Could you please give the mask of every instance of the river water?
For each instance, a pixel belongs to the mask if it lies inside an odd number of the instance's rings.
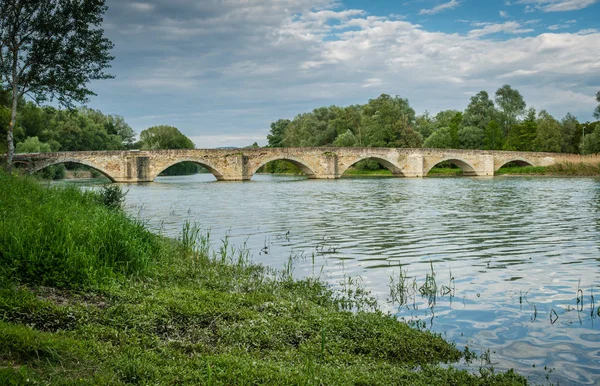
[[[536,383],[599,384],[600,377],[600,180],[581,178],[504,177],[486,178],[433,178],[417,179],[375,178],[328,180],[307,180],[301,177],[255,175],[252,182],[234,183],[216,182],[210,173],[182,177],[159,177],[153,184],[127,185],[127,210],[145,220],[155,230],[169,236],[179,237],[185,219],[197,222],[210,233],[213,247],[217,250],[226,236],[230,245],[249,248],[254,262],[277,268],[292,266],[295,277],[316,276],[338,288],[344,288],[351,281],[371,291],[383,309],[407,321],[419,321],[419,326],[442,334],[461,348],[465,346],[478,353],[488,352],[490,363],[497,369],[514,368]],[[423,296],[427,275],[435,274],[436,292]],[[405,283],[404,298],[390,291]]]

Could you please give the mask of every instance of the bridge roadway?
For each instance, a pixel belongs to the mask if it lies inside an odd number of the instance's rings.
[[[250,180],[260,167],[273,160],[286,160],[298,166],[309,178],[320,179],[331,179],[340,178],[347,169],[357,162],[366,159],[374,159],[387,168],[397,177],[423,177],[437,164],[444,161],[449,161],[462,169],[464,176],[493,176],[498,169],[509,162],[515,162],[521,165],[546,166],[561,162],[569,162],[600,163],[600,156],[596,155],[583,156],[575,154],[443,149],[373,148],[320,148],[280,148],[224,149],[162,150],[140,151],[91,151],[21,154],[15,155],[15,162],[24,164],[31,174],[51,165],[68,162],[78,163],[94,168],[115,182],[132,183],[153,181],[162,171],[175,164],[186,161],[197,163],[208,169],[219,181],[231,181]]]

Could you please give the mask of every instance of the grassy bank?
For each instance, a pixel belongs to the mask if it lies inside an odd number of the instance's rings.
[[[522,167],[514,166],[500,168],[496,173],[496,175],[536,175],[559,176],[600,176],[600,165],[595,164],[577,163],[558,163],[546,167],[526,166]]]
[[[458,385],[523,384],[525,380],[513,372],[495,373],[485,368],[476,375],[444,365],[472,356],[434,334],[414,329],[378,311],[372,299],[361,290],[336,293],[315,279],[293,280],[289,271],[274,271],[249,263],[249,251],[232,249],[224,243],[213,252],[208,239],[193,226],[185,226],[179,241],[162,238],[148,231],[142,223],[131,219],[120,210],[107,207],[99,194],[61,187],[47,188],[31,180],[0,174],[0,370],[0,385],[41,384],[113,385],[117,384],[287,384],[294,385],[373,384],[454,384]]]

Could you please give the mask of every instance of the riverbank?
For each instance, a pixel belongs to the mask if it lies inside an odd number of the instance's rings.
[[[209,241],[193,226],[185,226],[179,241],[166,239],[148,231],[142,223],[131,219],[121,211],[106,207],[98,193],[81,191],[72,187],[45,188],[31,180],[0,175],[0,210],[2,214],[0,233],[0,384],[344,384],[524,384],[524,379],[512,372],[494,373],[487,369],[475,375],[442,364],[472,358],[471,352],[460,350],[437,335],[414,329],[378,311],[375,302],[361,288],[349,288],[345,293],[336,293],[316,279],[293,280],[290,271],[275,271],[251,264],[247,250],[234,250],[223,244],[215,253],[208,247]]]
[[[543,176],[576,176],[587,177],[600,176],[600,165],[580,163],[559,163],[548,167],[538,166],[513,166],[503,167],[496,171],[495,175],[527,175],[532,176],[536,175]],[[351,168],[344,173],[343,177],[393,177],[392,173],[388,169],[368,170],[362,170]],[[427,175],[428,177],[459,176],[463,174],[460,168],[432,168]]]

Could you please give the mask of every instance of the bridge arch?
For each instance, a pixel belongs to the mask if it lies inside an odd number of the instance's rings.
[[[437,165],[443,162],[449,162],[459,167],[462,171],[464,176],[473,176],[477,175],[475,169],[471,163],[462,159],[453,157],[444,157],[446,158],[441,158],[432,162],[428,167],[424,168],[423,175],[425,176]]]
[[[248,178],[251,179],[258,170],[263,166],[270,162],[277,161],[286,161],[291,163],[297,167],[310,179],[317,178],[316,174],[312,167],[308,166],[306,161],[293,156],[285,155],[277,155],[279,156],[274,156],[263,159],[255,165],[249,168],[247,172]]]
[[[34,164],[34,166],[29,170],[29,174],[33,174],[50,166],[67,163],[73,163],[87,166],[98,171],[106,177],[112,182],[116,182],[116,180],[107,170],[102,167],[95,164],[84,159],[66,158],[60,158],[38,164]]]
[[[183,158],[160,164],[158,167],[157,166],[151,176],[151,180],[154,181],[162,172],[166,170],[170,167],[180,163],[187,162],[193,163],[203,167],[209,171],[218,181],[223,180],[223,174],[217,170],[214,166],[209,163],[202,160],[195,159],[191,158]]]
[[[536,166],[531,161],[526,159],[526,158],[521,157],[517,157],[515,158],[511,158],[504,160],[502,160],[495,165],[494,170],[496,172],[504,166],[510,163],[514,163],[518,165],[519,166]]]
[[[392,172],[393,175],[396,176],[403,177],[404,175],[401,167],[395,163],[387,159],[380,157],[367,155],[365,156],[358,157],[350,162],[347,163],[342,166],[340,166],[337,172],[340,177],[351,167],[357,163],[364,160],[374,160]]]

